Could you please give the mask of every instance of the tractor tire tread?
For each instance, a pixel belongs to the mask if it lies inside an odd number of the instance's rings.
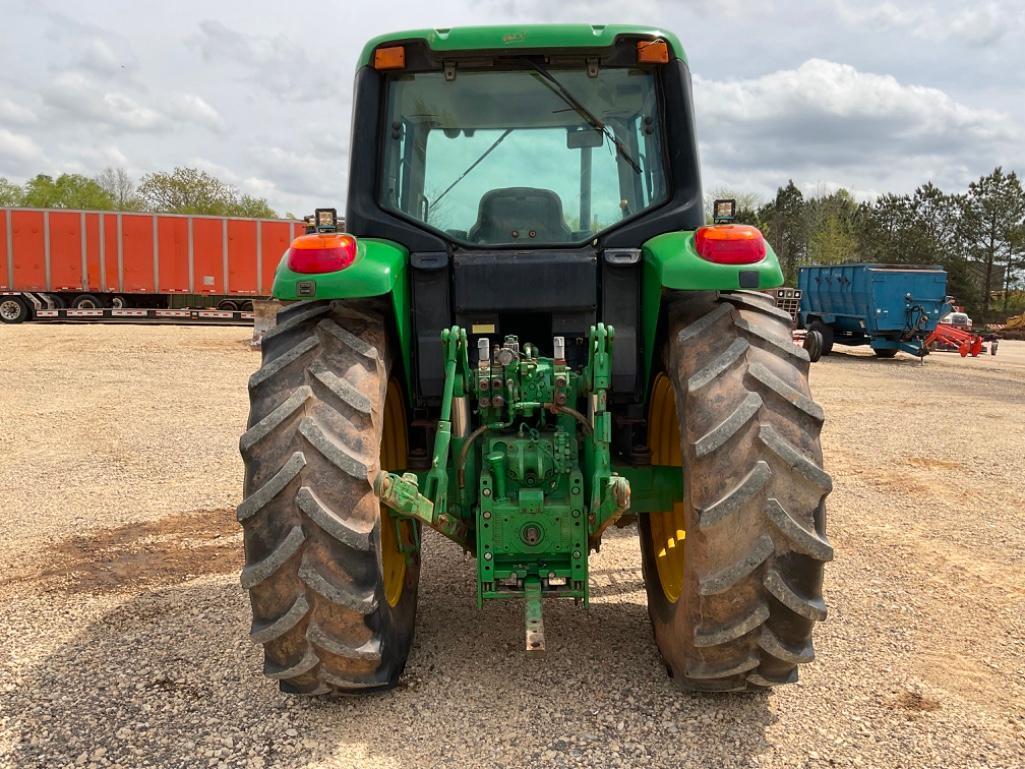
[[[278,314],[276,326],[263,338],[263,365],[249,380],[251,407],[249,425],[238,444],[246,466],[245,496],[236,511],[244,533],[246,560],[240,580],[249,592],[253,616],[250,638],[264,647],[264,673],[286,693],[305,695],[390,688],[398,682],[412,643],[420,555],[411,555],[400,600],[394,607],[385,598],[381,548],[381,509],[371,484],[378,468],[389,367],[386,323],[375,303],[357,308],[339,300],[290,304]]]
[[[305,617],[310,608],[304,594],[299,594],[292,605],[286,612],[275,619],[261,624],[253,623],[250,634],[253,643],[268,643],[278,638],[289,631]]]
[[[701,595],[713,595],[721,593],[729,589],[752,572],[771,556],[774,551],[774,544],[771,537],[767,534],[763,534],[755,543],[748,553],[734,563],[719,571],[702,577],[699,582],[699,591]]]
[[[242,523],[259,512],[278,496],[298,475],[306,465],[306,459],[303,452],[296,451],[280,469],[268,480],[245,497],[237,509],[237,520]]]
[[[789,404],[809,417],[820,425],[824,422],[824,411],[814,400],[799,390],[791,386],[760,362],[751,363],[748,369],[748,374],[766,388],[782,402]]]
[[[834,556],[825,534],[824,500],[833,485],[823,468],[819,434],[825,416],[808,389],[809,354],[791,340],[791,317],[755,293],[680,294],[669,305],[664,370],[674,386],[679,420],[684,481],[684,519],[686,524],[681,595],[675,602],[663,591],[655,560],[659,556],[646,537],[652,526],[642,520],[644,572],[656,642],[675,681],[684,688],[705,691],[757,690],[797,680],[798,666],[813,661],[812,629],[828,615],[821,591],[823,564]]]
[[[298,388],[281,404],[259,422],[244,432],[240,440],[240,453],[245,457],[255,444],[268,437],[288,419],[301,409],[312,395],[312,389],[305,385]]]
[[[305,541],[305,536],[301,527],[296,526],[291,529],[288,534],[264,559],[251,563],[244,567],[240,579],[242,586],[248,590],[264,581],[280,568],[299,551]]]
[[[707,507],[698,509],[699,528],[705,529],[716,525],[735,514],[750,500],[760,493],[773,474],[767,462],[759,461],[733,489]]]

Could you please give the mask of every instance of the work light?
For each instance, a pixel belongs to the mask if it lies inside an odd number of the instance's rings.
[[[337,213],[335,208],[317,208],[315,211],[316,223],[318,231],[337,231]]]
[[[736,220],[736,199],[718,199],[714,201],[713,210],[713,222],[717,224],[722,223],[730,223]]]

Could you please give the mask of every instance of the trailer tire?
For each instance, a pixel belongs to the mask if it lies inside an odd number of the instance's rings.
[[[808,352],[810,362],[814,363],[820,360],[822,353],[822,345],[823,341],[821,333],[817,330],[808,330],[806,334],[803,345],[804,349]]]
[[[289,693],[318,694],[334,691],[358,692],[394,687],[403,671],[413,639],[420,562],[418,551],[403,554],[397,542],[416,543],[418,533],[410,522],[398,525],[382,508],[371,486],[379,469],[399,469],[404,464],[406,440],[405,400],[396,380],[390,380],[389,344],[384,319],[371,305],[318,301],[293,304],[278,314],[277,323],[262,339],[263,366],[249,379],[251,414],[239,447],[246,467],[244,493],[237,516],[244,529],[245,565],[240,579],[250,595],[253,619],[251,638],[265,647],[264,672]]]
[[[832,350],[834,342],[834,333],[832,327],[824,323],[820,320],[814,320],[809,327],[809,331],[816,331],[822,336],[821,352],[820,357],[828,356]]]
[[[81,294],[72,301],[71,306],[74,309],[100,309],[104,307],[103,303],[97,296],[90,294]]]
[[[113,309],[122,309],[126,307],[127,303],[124,297],[119,295],[114,295],[110,300],[110,307]]]
[[[664,372],[656,377],[649,409],[649,443],[655,464],[683,466],[684,499],[671,510],[640,516],[643,571],[656,643],[672,678],[685,689],[705,691],[757,690],[797,680],[799,665],[813,660],[812,628],[827,615],[821,592],[824,562],[833,558],[826,536],[824,499],[833,484],[823,469],[819,436],[824,414],[808,393],[808,353],[791,342],[790,318],[759,293],[732,292],[684,295],[669,306]]]
[[[878,358],[885,359],[891,359],[895,357],[898,351],[898,348],[873,348],[875,354]]]
[[[23,322],[29,319],[31,314],[28,304],[19,296],[0,296],[0,322],[7,324],[15,324]]]
[[[238,303],[233,300],[227,299],[223,299],[218,302],[216,306],[216,310],[229,311],[237,311],[239,307]]]

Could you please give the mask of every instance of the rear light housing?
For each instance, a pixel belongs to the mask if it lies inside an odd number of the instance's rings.
[[[347,268],[355,261],[357,250],[356,238],[348,234],[323,233],[298,236],[290,246],[286,260],[287,267],[294,272],[304,274],[317,274],[340,271]]]
[[[702,259],[716,264],[737,265],[752,264],[762,261],[767,254],[766,242],[761,232],[755,227],[747,225],[726,224],[699,227],[694,236],[695,249]]]

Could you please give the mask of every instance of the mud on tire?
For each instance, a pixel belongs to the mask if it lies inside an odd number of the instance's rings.
[[[240,581],[249,592],[253,618],[251,637],[265,649],[264,674],[279,681],[282,691],[305,694],[385,688],[395,685],[404,667],[413,638],[420,556],[407,562],[401,593],[392,605],[385,597],[382,555],[382,514],[371,485],[379,466],[390,362],[385,322],[372,305],[309,301],[284,309],[262,343],[263,363],[249,381],[251,408],[248,427],[239,444],[246,468],[244,498],[236,514],[244,529],[245,565]]]
[[[684,477],[682,580],[677,601],[670,600],[661,583],[652,531],[663,525],[652,516],[640,515],[643,562],[649,609],[657,645],[671,675],[685,688],[708,691],[751,690],[798,680],[798,666],[813,660],[812,629],[827,613],[821,592],[824,563],[834,554],[825,536],[825,497],[831,489],[831,478],[823,471],[819,435],[824,413],[811,398],[807,379],[809,364],[807,352],[791,342],[790,316],[776,309],[771,300],[757,293],[738,292],[681,296],[670,307],[664,366],[675,395]]]

